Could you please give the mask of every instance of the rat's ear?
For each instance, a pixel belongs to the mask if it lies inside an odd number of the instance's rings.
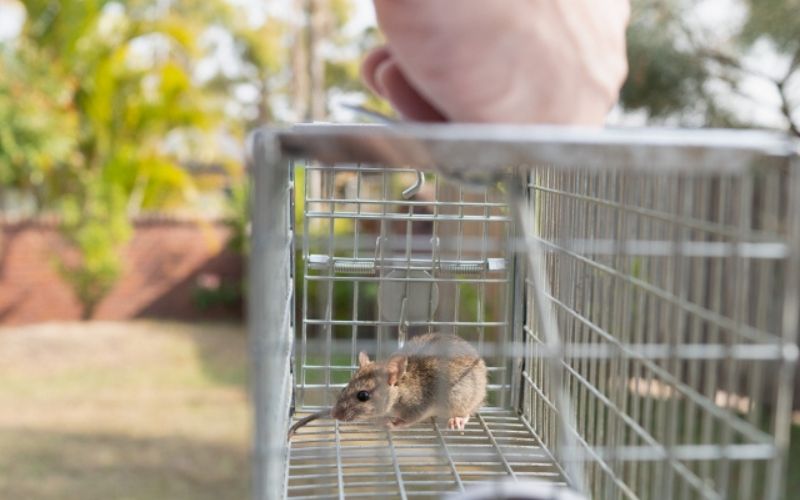
[[[367,353],[363,351],[361,351],[358,357],[359,367],[362,368],[369,364],[371,362],[369,358]]]
[[[394,355],[387,360],[386,368],[388,375],[388,385],[395,386],[400,378],[405,372],[407,367],[408,359],[405,355]]]

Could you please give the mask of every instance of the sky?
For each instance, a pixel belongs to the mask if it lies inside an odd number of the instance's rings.
[[[18,32],[24,20],[24,11],[19,4],[11,0],[0,0],[0,41],[15,37]]]

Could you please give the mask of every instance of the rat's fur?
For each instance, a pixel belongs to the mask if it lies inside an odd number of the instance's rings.
[[[341,394],[331,413],[333,417],[343,421],[370,419],[381,421],[390,427],[404,427],[429,417],[449,417],[451,427],[463,428],[467,420],[483,403],[486,393],[486,366],[474,348],[458,336],[434,333],[419,336],[409,340],[403,349],[382,362],[371,362],[365,352],[359,354],[360,367]],[[365,402],[358,401],[357,394],[361,391],[370,392],[370,399]]]

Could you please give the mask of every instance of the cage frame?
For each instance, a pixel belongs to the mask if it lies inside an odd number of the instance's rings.
[[[432,171],[461,183],[483,185],[504,181],[513,197],[525,195],[514,191],[520,167],[545,164],[557,169],[579,168],[600,171],[611,168],[621,172],[674,172],[744,174],[757,165],[787,165],[789,169],[790,210],[800,213],[800,165],[797,141],[782,135],[757,131],[651,129],[599,129],[570,127],[406,124],[393,126],[310,124],[283,129],[262,129],[251,135],[252,215],[252,246],[249,271],[250,288],[248,314],[252,373],[251,380],[255,424],[253,450],[253,498],[282,498],[288,476],[285,433],[293,406],[294,292],[293,287],[294,249],[292,161],[303,157],[326,165],[340,163],[374,163],[390,167],[409,167]],[[775,440],[779,455],[787,455],[793,378],[797,356],[798,306],[800,302],[800,215],[790,218],[787,281],[781,325],[785,359],[778,375]],[[771,485],[777,485],[786,470],[773,467]],[[528,268],[537,269],[540,256],[528,251]],[[543,325],[551,340],[558,340],[552,325]],[[550,346],[555,354],[562,351],[557,341]],[[517,220],[525,220],[525,213],[517,213]],[[525,285],[515,280],[515,290]],[[515,319],[513,329],[522,324]]]

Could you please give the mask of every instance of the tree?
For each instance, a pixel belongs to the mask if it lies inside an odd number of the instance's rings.
[[[291,100],[292,114],[289,118],[294,121],[301,120],[310,121],[330,118],[330,103],[340,93],[351,93],[363,98],[370,106],[391,113],[388,103],[377,98],[363,86],[359,73],[360,61],[365,52],[380,42],[376,28],[368,28],[361,33],[351,34],[348,25],[353,16],[354,6],[352,0],[293,0],[294,16],[300,22],[290,23],[288,36],[291,62],[291,85],[288,91]]]
[[[32,198],[38,211],[62,211],[62,230],[80,258],[62,261],[58,267],[82,301],[89,316],[121,271],[118,251],[130,233],[128,217],[145,210],[165,210],[186,205],[201,187],[183,165],[220,134],[241,139],[248,128],[269,121],[325,118],[333,87],[359,89],[354,39],[339,33],[352,12],[351,0],[301,0],[299,24],[271,14],[258,24],[224,0],[89,0],[78,2],[23,0],[27,18],[20,37],[0,47],[0,119],[0,161],[1,197],[4,190],[13,189]],[[203,79],[198,78],[198,67],[229,46],[234,46],[234,54],[224,53],[234,63]],[[232,158],[212,156],[213,161],[239,173],[242,167]],[[255,100],[230,96],[252,93],[255,88]]]
[[[78,141],[79,118],[70,101],[71,88],[37,51],[31,48],[19,49],[16,54],[0,53],[0,186],[30,193],[42,205],[53,187],[49,185],[52,174],[65,164],[73,161]],[[0,188],[0,197],[4,191]]]
[[[214,134],[222,125],[238,134],[237,122],[228,120],[223,111],[227,96],[220,88],[201,84],[194,77],[195,66],[205,53],[198,41],[211,26],[224,26],[234,18],[231,6],[224,1],[176,0],[161,3],[154,0],[60,2],[47,0],[28,0],[23,3],[28,17],[20,37],[4,47],[0,78],[0,117],[14,117],[0,122],[0,174],[5,184],[32,195],[40,211],[59,211],[62,216],[62,231],[79,256],[76,260],[62,259],[57,266],[83,303],[85,317],[90,317],[100,299],[106,294],[120,273],[119,249],[131,232],[127,216],[143,209],[163,209],[182,204],[197,191],[193,179],[166,144],[166,137]]]
[[[703,25],[698,19],[698,10],[704,5],[686,0],[670,0],[662,2],[651,0],[634,0],[628,38],[630,74],[622,90],[621,103],[625,110],[645,110],[650,121],[700,126],[735,127],[768,127],[781,129],[800,136],[800,39],[796,36],[800,31],[800,0],[741,0],[737,4],[742,14],[739,24],[728,30]],[[744,111],[748,108],[773,111],[772,119],[766,121]],[[759,63],[759,55],[769,53],[778,63],[769,68]],[[757,85],[759,90],[750,90]]]
[[[58,269],[64,278],[72,287],[83,307],[82,319],[92,319],[97,306],[110,290],[118,278],[121,268],[119,253],[121,244],[129,237],[131,230],[125,214],[124,196],[119,187],[94,178],[88,180],[80,193],[65,197],[62,202],[62,229],[68,242],[80,252],[78,262],[72,262],[63,258],[57,263]]]

